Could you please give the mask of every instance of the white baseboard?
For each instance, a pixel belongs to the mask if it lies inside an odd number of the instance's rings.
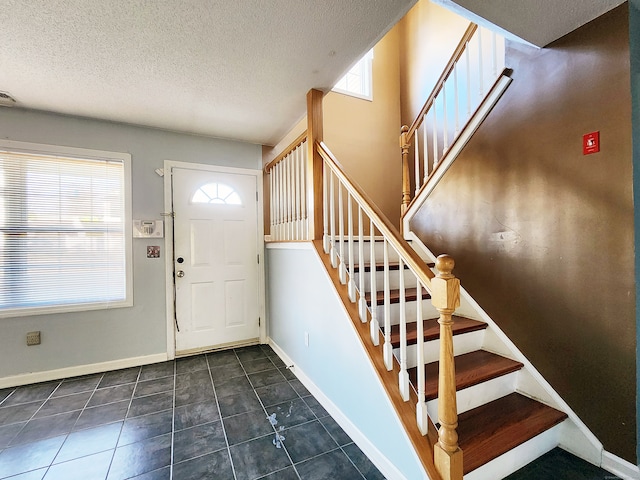
[[[607,451],[603,451],[601,468],[602,468],[615,475],[626,480],[636,480],[640,479],[640,468],[637,466]]]
[[[342,412],[304,373],[272,339],[268,337],[268,343],[292,372],[350,437],[354,442],[388,480],[407,480],[405,476],[396,468]]]
[[[166,353],[156,354],[115,360],[91,364],[63,368],[59,369],[27,373],[8,377],[0,378],[0,388],[5,388],[66,378],[85,375],[138,366],[154,363],[166,361],[168,358]]]

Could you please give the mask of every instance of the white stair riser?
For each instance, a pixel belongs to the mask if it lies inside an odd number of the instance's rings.
[[[400,270],[390,270],[389,275],[389,286],[390,290],[399,289],[400,279]],[[404,276],[405,288],[416,288],[417,285],[416,280],[416,276],[408,269],[404,269]],[[376,281],[376,290],[381,291],[384,287],[384,271],[375,271]],[[364,272],[364,292],[371,292],[371,272]],[[354,276],[357,288],[360,289],[360,272],[357,272]]]
[[[438,311],[433,306],[430,299],[424,299],[422,302],[422,319],[433,318],[437,318],[439,315]],[[416,311],[417,301],[405,302],[405,311],[407,322],[415,322],[417,319],[417,309]],[[391,325],[396,325],[400,323],[400,303],[390,304],[390,313]],[[377,318],[381,326],[384,327],[384,305],[378,305],[375,310]]]
[[[537,458],[553,449],[558,445],[559,433],[562,427],[561,423],[500,456],[464,476],[464,480],[496,480],[501,479],[516,471]]]
[[[484,331],[477,331],[454,336],[454,354],[459,355],[472,352],[480,349],[483,341]],[[425,363],[430,363],[439,360],[440,340],[435,340],[424,343],[424,351]],[[407,346],[407,368],[414,368],[417,364],[417,344]],[[400,349],[394,349],[394,354],[399,360]]]
[[[384,245],[382,241],[378,241],[374,243],[374,255],[377,264],[382,264],[384,260]],[[371,246],[370,242],[366,241],[363,244],[364,261],[369,264]],[[394,263],[398,263],[399,256],[390,245],[388,249],[389,253],[389,262]],[[354,258],[354,263],[359,261],[359,242],[354,240],[353,244]],[[348,263],[349,255],[349,243],[346,239],[343,243],[345,264]],[[415,251],[427,264],[431,260],[423,251]],[[338,256],[340,251],[340,242],[336,240],[335,246]]]
[[[377,264],[382,264],[384,260],[384,247],[383,242],[375,242],[374,247],[374,254]],[[365,242],[363,248],[363,255],[364,261],[367,265],[371,257],[370,252],[371,247],[370,242]],[[346,240],[343,245],[343,255],[344,261],[348,266],[349,258],[349,245]],[[393,263],[397,263],[399,258],[398,254],[391,248],[389,248],[389,262]],[[354,260],[354,265],[359,261],[359,246],[358,242],[353,242]],[[335,243],[336,254],[340,257],[340,242]]]
[[[462,413],[503,397],[513,392],[518,372],[512,372],[512,373],[466,388],[457,392],[456,395],[457,408],[458,414]],[[429,416],[435,421],[438,417],[438,399],[427,402]]]

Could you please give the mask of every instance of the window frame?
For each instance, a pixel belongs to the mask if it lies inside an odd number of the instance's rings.
[[[33,307],[16,307],[0,310],[0,318],[5,318],[98,310],[103,310],[115,308],[130,307],[134,305],[133,296],[132,215],[132,196],[131,157],[129,153],[106,151],[64,146],[0,139],[0,152],[42,155],[65,158],[121,162],[123,167],[124,181],[123,189],[124,199],[124,222],[123,226],[124,240],[125,272],[125,298],[119,301],[95,302],[52,305]]]
[[[345,75],[340,78],[333,87],[331,91],[341,94],[369,101],[373,101],[373,67],[374,49],[372,48],[345,73]],[[368,86],[369,94],[363,94],[346,89],[340,88],[336,86],[348,77],[356,67],[361,69],[361,73],[362,83],[366,82]]]

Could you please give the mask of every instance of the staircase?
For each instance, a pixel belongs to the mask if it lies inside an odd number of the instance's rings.
[[[314,89],[307,94],[308,128],[283,153],[265,167],[271,192],[269,241],[311,241],[319,255],[390,400],[429,478],[449,480],[496,480],[505,477],[558,445],[595,465],[601,465],[602,445],[494,322],[467,293],[452,273],[454,262],[450,257],[436,258],[423,244],[412,240],[409,230],[402,236],[358,185],[354,184],[322,140],[322,93]],[[465,140],[488,110],[479,109],[451,144],[438,142],[441,134],[436,132],[427,144],[436,146],[437,163],[426,149],[421,155],[417,149],[414,157],[435,168],[424,172],[425,180],[410,205],[410,194],[402,194],[405,215],[427,194]],[[401,135],[404,171],[408,172],[408,145],[422,124],[418,122]],[[425,113],[434,105],[439,94],[435,89]],[[455,60],[448,69],[456,76]]]
[[[567,405],[498,327],[461,287],[452,273],[453,259],[437,258],[420,243],[408,243],[362,190],[348,178],[341,166],[325,145],[309,132],[292,143],[289,153],[268,166],[272,191],[279,192],[272,200],[271,240],[310,240],[319,254],[341,300],[423,467],[430,479],[459,480],[501,479],[558,445],[597,466],[601,463],[602,446]],[[311,104],[321,105],[321,95],[316,91],[310,91]]]
[[[455,357],[455,380],[458,402],[458,443],[463,452],[465,479],[497,479],[507,475],[558,445],[558,432],[568,417],[566,413],[517,391],[524,364],[506,355],[492,352],[485,340],[489,326],[486,322],[465,316],[454,316],[453,333]],[[407,359],[416,359],[415,351],[421,343],[425,353],[425,392],[429,418],[438,419],[438,385],[439,361],[435,356],[439,349],[440,332],[439,315],[430,302],[430,296],[425,290],[422,295],[421,306],[423,312],[422,343],[418,337],[418,324],[415,316],[417,309],[417,288],[405,286],[404,293],[406,328]],[[401,297],[400,284],[409,285],[412,279],[409,270],[405,267],[401,271],[399,262],[389,262],[389,297],[391,321],[390,337],[395,361],[400,364],[401,331],[400,310],[399,306]],[[361,269],[358,254],[360,248],[354,248],[353,272],[355,284],[365,286],[365,292],[358,292],[367,300],[367,309],[375,308],[383,310],[384,292],[376,292],[377,302],[374,308],[371,296],[371,263],[368,255]],[[376,254],[374,283],[384,285],[384,261],[381,248],[378,244],[373,250]],[[409,364],[408,372],[412,390],[418,393],[418,367]],[[519,447],[516,460],[508,457],[515,447]],[[378,318],[384,315],[383,311],[377,311]],[[433,269],[434,263],[424,264]],[[350,264],[348,256],[343,263]],[[379,334],[384,337],[384,327]],[[400,275],[405,277],[401,283]]]

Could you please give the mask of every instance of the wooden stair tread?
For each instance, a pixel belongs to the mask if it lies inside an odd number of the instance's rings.
[[[567,414],[517,393],[513,393],[506,396],[459,415],[458,420],[459,447],[463,450],[464,474],[468,473],[556,425],[560,423],[567,418]]]
[[[483,322],[467,318],[454,315],[453,335],[457,335],[485,329],[487,328],[487,324]],[[431,341],[439,338],[440,328],[437,317],[433,319],[427,319],[423,321],[424,337],[424,341]],[[417,343],[417,322],[407,322],[407,344],[412,345]],[[391,343],[394,348],[399,348],[400,344],[400,325],[392,325],[391,330]]]
[[[405,302],[413,301],[417,301],[417,288],[405,288]],[[390,304],[400,303],[400,289],[395,289],[390,291]],[[384,302],[384,290],[377,292],[376,297],[377,301],[377,305],[382,305]],[[431,296],[424,287],[422,290],[422,299],[430,299]],[[371,306],[371,295],[369,291],[365,295],[367,305]]]
[[[399,270],[399,262],[389,262],[389,271],[395,271]],[[384,263],[376,263],[376,271],[379,272],[384,271]],[[364,265],[364,272],[371,272],[371,266],[369,262]],[[360,266],[358,262],[354,266],[354,273],[358,273],[360,270]],[[436,265],[433,263],[427,263],[427,268],[432,268]],[[408,269],[408,267],[405,263],[405,269]]]
[[[456,389],[458,391],[507,374],[517,371],[523,367],[522,363],[501,356],[493,353],[482,350],[479,350],[455,357]],[[438,390],[438,382],[439,362],[433,362],[425,365],[425,375],[426,379],[425,392],[427,401],[437,398]],[[408,370],[411,383],[415,386],[417,385],[417,369],[415,367]]]

